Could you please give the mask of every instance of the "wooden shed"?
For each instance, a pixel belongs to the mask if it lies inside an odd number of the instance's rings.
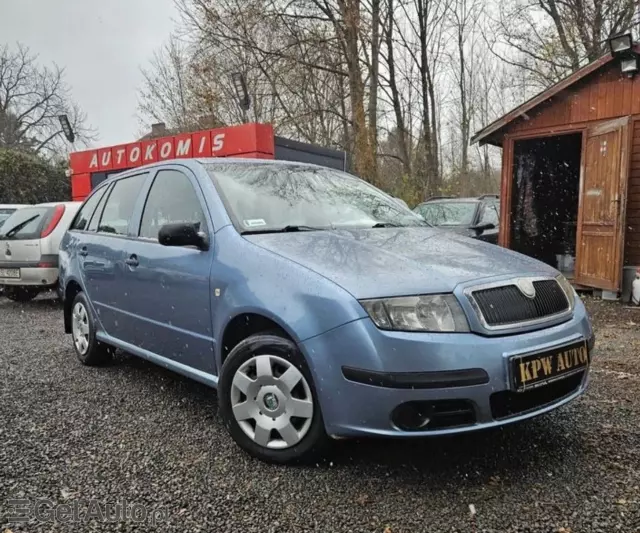
[[[577,71],[562,81],[524,103],[477,133],[471,142],[488,143],[502,147],[500,244],[541,260],[561,270],[576,284],[613,291],[621,290],[623,265],[640,267],[640,75],[629,77],[621,73],[620,61],[608,54]]]

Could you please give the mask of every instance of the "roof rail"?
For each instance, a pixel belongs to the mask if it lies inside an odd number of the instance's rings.
[[[447,196],[443,195],[441,196],[432,196],[426,199],[425,202],[432,201],[430,200],[444,199],[448,199],[457,198],[454,196]]]
[[[500,198],[499,194],[485,194],[479,196],[478,199],[493,198]]]

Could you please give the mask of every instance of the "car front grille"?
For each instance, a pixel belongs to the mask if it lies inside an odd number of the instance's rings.
[[[555,279],[543,279],[532,282],[535,289],[535,295],[532,299],[524,295],[516,284],[510,284],[476,290],[471,293],[471,297],[475,303],[478,311],[489,328],[513,325],[520,323],[541,320],[568,311],[570,306],[564,291]]]

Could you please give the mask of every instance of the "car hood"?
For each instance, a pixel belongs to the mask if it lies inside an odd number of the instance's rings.
[[[547,265],[523,255],[484,242],[434,228],[424,227],[386,228],[246,235],[246,239],[261,247],[297,263],[333,281],[359,299],[386,296],[412,295],[426,293],[450,292],[460,283],[486,278],[514,274],[557,275],[556,271]]]

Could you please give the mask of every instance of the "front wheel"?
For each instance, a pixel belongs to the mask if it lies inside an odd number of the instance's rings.
[[[220,411],[225,424],[236,443],[253,456],[267,462],[283,464],[298,461],[304,461],[315,457],[324,450],[328,442],[323,420],[310,372],[302,355],[295,344],[289,340],[275,335],[258,334],[245,339],[232,350],[223,366],[218,389]]]
[[[35,298],[39,294],[40,290],[35,288],[25,287],[17,287],[5,286],[3,293],[9,299],[13,301],[23,303],[28,302]]]

